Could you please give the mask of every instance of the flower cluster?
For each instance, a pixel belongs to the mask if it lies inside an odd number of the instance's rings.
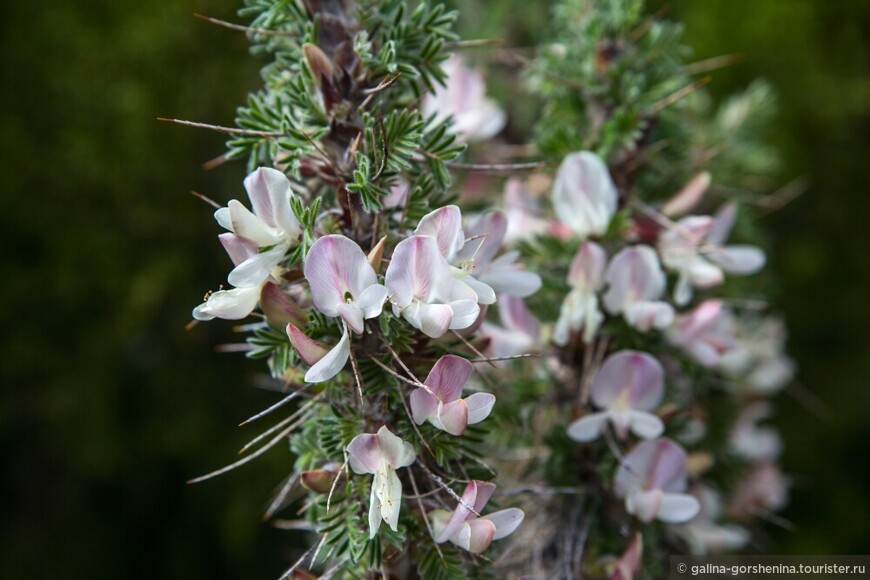
[[[704,129],[703,114],[671,115],[667,107],[691,106],[662,90],[689,82],[679,61],[683,52],[665,24],[652,21],[645,37],[637,0],[557,2],[558,21],[578,24],[525,65],[524,76],[546,101],[534,130],[534,161],[527,163],[459,163],[460,155],[492,161],[492,151],[478,144],[516,129],[486,90],[481,71],[444,47],[461,46],[450,27],[457,14],[423,1],[412,10],[393,0],[366,2],[256,3],[249,35],[258,46],[277,55],[264,72],[266,86],[242,109],[228,157],[248,156],[250,172],[244,182],[250,207],[234,199],[214,214],[233,267],[223,288],[209,294],[192,312],[196,321],[252,319],[236,328],[249,336],[233,349],[267,361],[273,385],[285,397],[244,423],[293,409],[244,448],[263,444],[232,468],[285,441],[296,463],[266,515],[272,517],[301,497],[303,518],[281,522],[319,535],[315,545],[284,576],[301,566],[356,578],[388,569],[423,578],[468,577],[477,566],[502,567],[495,573],[631,578],[642,569],[654,576],[670,551],[700,553],[739,548],[752,540],[754,520],[784,506],[789,482],[776,464],[784,443],[767,421],[775,410],[770,398],[789,383],[795,366],[785,353],[784,324],[761,308],[754,286],[767,258],[762,248],[728,241],[749,239],[736,202],[709,195],[722,166],[691,137]],[[502,202],[486,198],[486,192],[504,186]],[[490,174],[515,169],[503,183]],[[478,555],[501,550],[495,562]]]

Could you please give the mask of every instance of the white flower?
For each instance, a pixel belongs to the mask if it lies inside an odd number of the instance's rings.
[[[560,314],[553,331],[553,342],[559,346],[566,346],[572,333],[583,331],[583,341],[588,344],[595,336],[604,318],[600,310],[597,294],[604,282],[604,271],[606,263],[606,255],[602,247],[590,241],[585,241],[580,247],[572,262],[567,279],[572,288],[562,304]]]
[[[552,196],[556,217],[576,234],[583,238],[604,235],[617,208],[618,193],[605,163],[594,153],[585,151],[569,154],[563,161],[559,168],[553,185]]]
[[[613,314],[622,314],[626,321],[641,332],[647,332],[652,328],[663,329],[671,325],[674,318],[673,308],[668,304],[659,300],[665,290],[666,280],[655,252],[651,247],[644,245],[636,245],[621,250],[610,262],[605,277],[609,287],[603,298],[607,310]]]
[[[453,130],[457,133],[458,140],[466,142],[489,139],[501,131],[506,123],[506,114],[493,100],[485,97],[485,85],[483,77],[479,72],[470,69],[465,66],[461,57],[454,54],[442,65],[447,76],[444,87],[439,87],[425,96],[422,106],[424,117],[435,115],[436,123],[453,116]]]
[[[402,485],[396,473],[397,469],[411,465],[417,459],[413,447],[392,433],[387,427],[383,425],[376,434],[358,434],[347,447],[349,465],[356,474],[374,474],[371,489],[369,520],[370,537],[374,537],[383,521],[387,523],[393,531],[397,531],[397,527],[402,497]]]

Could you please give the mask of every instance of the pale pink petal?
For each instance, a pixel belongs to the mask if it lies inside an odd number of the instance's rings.
[[[281,180],[287,182],[286,176],[277,170],[260,167],[245,178],[244,185],[253,209],[254,213],[268,225],[273,227],[276,225],[272,210],[272,205],[270,193],[270,188],[281,187]],[[289,192],[289,181],[286,188]]]
[[[317,383],[325,381],[334,377],[343,369],[349,357],[350,351],[350,341],[349,334],[345,329],[339,342],[322,358],[308,370],[304,378],[305,381],[311,383]]]
[[[466,275],[461,280],[461,282],[469,286],[474,293],[477,295],[477,303],[487,305],[492,304],[496,302],[496,295],[493,288],[470,275]]]
[[[460,399],[452,402],[441,404],[439,409],[438,418],[444,430],[454,436],[461,436],[466,430],[468,423],[468,409],[465,401]]]
[[[409,309],[417,312],[416,324],[410,319],[405,317],[425,334],[432,338],[438,338],[444,335],[450,327],[453,319],[453,311],[449,305],[441,304],[421,304],[417,303]]]
[[[244,262],[248,259],[257,254],[258,249],[256,244],[248,240],[243,239],[232,233],[224,233],[217,236],[229,256],[235,267]]]
[[[492,539],[497,540],[504,538],[514,532],[522,522],[524,518],[524,512],[517,508],[510,508],[492,513],[482,517],[481,520],[488,520],[495,524],[496,532]]]
[[[673,493],[663,493],[661,499],[659,508],[656,514],[658,519],[667,523],[681,523],[691,520],[698,512],[700,508],[700,504],[696,498],[690,495]]]
[[[739,245],[730,245],[712,252],[707,256],[729,274],[738,275],[750,275],[756,273],[762,269],[766,262],[766,257],[764,252],[760,249],[753,246]]]
[[[386,426],[382,426],[377,433],[378,441],[384,459],[395,469],[408,466],[413,463],[416,457],[415,451],[411,445],[392,433]]]
[[[488,502],[497,486],[490,482],[486,482],[477,480],[473,480],[468,485],[463,496],[463,501],[473,508],[475,512],[480,513]],[[473,495],[469,490],[474,486],[474,491]]]
[[[447,302],[457,286],[445,258],[440,252],[435,238],[427,236],[412,236],[400,242],[396,247],[385,275],[386,286],[390,295],[399,308],[406,308],[415,297],[425,302]],[[470,294],[476,299],[476,295],[469,290]]]
[[[468,425],[479,423],[487,418],[491,412],[496,400],[494,395],[487,393],[475,393],[464,399],[468,409]]]
[[[248,288],[236,288],[228,290],[223,290],[211,293],[206,301],[195,308],[192,314],[195,319],[204,321],[219,318],[229,320],[238,320],[247,317],[256,307],[260,292],[258,286]]]
[[[541,323],[532,313],[521,298],[509,295],[504,295],[499,297],[498,304],[498,309],[499,317],[503,326],[509,330],[520,332],[536,340],[539,336]]]
[[[594,440],[600,435],[609,416],[608,413],[600,412],[586,415],[572,422],[568,428],[568,436],[575,441],[584,442],[588,442]]]
[[[298,353],[303,363],[309,366],[312,366],[325,357],[328,351],[324,345],[317,341],[309,337],[301,330],[292,323],[288,323],[286,329],[290,341],[292,345]]]
[[[709,172],[701,172],[695,176],[676,194],[662,206],[661,213],[672,218],[686,213],[692,210],[698,204],[709,187],[711,183],[711,176]]]
[[[594,242],[585,241],[578,250],[571,264],[567,278],[568,283],[575,288],[590,292],[600,289],[604,280],[604,273],[607,257],[603,248]]]
[[[668,439],[663,438],[648,443],[654,446],[654,460],[646,473],[646,485],[650,488],[655,488],[670,492],[683,492],[686,487],[686,476],[687,456],[685,451],[679,445]]]
[[[345,303],[347,298],[358,299],[365,289],[377,283],[377,277],[363,252],[356,243],[342,235],[329,235],[320,238],[313,244],[305,260],[304,274],[310,285],[312,298],[317,309],[328,316],[338,316],[338,304]]]
[[[606,277],[609,287],[603,298],[606,307],[612,313],[620,313],[625,311],[633,304],[639,301],[653,301],[658,299],[664,290],[666,281],[656,253],[651,247],[644,245],[637,245],[622,250],[612,259],[607,269]]]
[[[638,301],[629,306],[625,311],[625,318],[628,323],[641,332],[647,332],[654,328],[661,330],[670,326],[673,322],[675,315],[673,308],[669,304],[659,301]]]
[[[430,371],[424,383],[431,388],[438,399],[446,403],[452,402],[459,399],[463,388],[473,372],[473,364],[461,357],[454,355],[444,355],[438,360]]]
[[[706,238],[709,243],[716,245],[721,245],[725,243],[728,238],[736,220],[738,205],[734,202],[728,202],[717,213],[710,228],[707,233]]]
[[[360,434],[355,437],[346,448],[350,467],[356,474],[373,474],[377,471],[383,456],[379,446],[378,437],[376,434]]]
[[[507,219],[504,213],[500,211],[491,211],[478,217],[469,223],[465,229],[465,236],[470,239],[456,256],[457,261],[473,260],[476,270],[483,270],[492,262],[499,251],[504,240],[507,228]]]
[[[610,580],[632,580],[640,568],[643,548],[642,536],[640,532],[636,532],[633,536],[627,548],[617,561],[615,570],[610,577]]]
[[[415,235],[425,235],[435,238],[440,252],[447,260],[451,261],[464,244],[465,236],[462,229],[462,221],[460,209],[455,204],[434,210],[422,218],[414,232]]]
[[[438,405],[437,399],[429,392],[422,388],[418,388],[411,392],[409,399],[412,417],[417,425],[421,425],[436,413]]]
[[[356,303],[350,303],[342,302],[337,304],[337,313],[346,324],[352,330],[357,334],[362,334],[364,330],[364,323],[363,312]]]
[[[664,379],[664,371],[658,360],[648,353],[630,350],[622,350],[607,358],[594,378],[591,389],[592,399],[598,407],[608,407],[618,399],[627,396],[630,407],[641,410],[651,410],[658,406],[663,395]]]
[[[463,539],[460,540],[464,547],[466,543],[468,552],[479,554],[486,550],[491,544],[497,531],[496,525],[492,522],[483,518],[468,521],[466,528],[469,534],[469,538],[467,542]]]
[[[724,280],[724,275],[722,269],[714,264],[702,258],[699,258],[692,261],[691,265],[685,270],[688,275],[690,283],[697,288],[709,288],[721,284]]]

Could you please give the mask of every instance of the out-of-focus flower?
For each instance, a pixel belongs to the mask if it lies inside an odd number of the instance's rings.
[[[568,428],[568,434],[572,439],[583,442],[592,441],[598,437],[607,422],[612,424],[620,438],[625,439],[629,430],[641,438],[650,439],[660,436],[664,429],[661,419],[649,412],[657,408],[662,399],[664,387],[663,383],[664,371],[659,361],[649,354],[637,351],[624,350],[616,353],[607,358],[593,380],[591,390],[591,401],[602,411],[589,414],[573,422]]]
[[[687,304],[691,300],[693,288],[709,288],[722,283],[725,272],[735,275],[748,275],[758,272],[765,265],[765,256],[762,250],[753,246],[741,245],[722,246],[731,230],[736,216],[736,204],[728,203],[715,217],[705,216],[688,216],[683,218],[673,227],[662,232],[659,241],[659,249],[664,265],[679,275],[674,291],[674,300],[679,305]]]
[[[417,388],[410,394],[410,406],[413,419],[419,426],[427,420],[438,428],[456,436],[462,435],[468,426],[482,421],[490,414],[496,398],[490,393],[475,393],[466,398],[460,398],[463,388],[473,372],[473,365],[466,359],[453,355],[444,355],[437,361],[424,382],[427,388]]]
[[[731,511],[742,517],[754,516],[780,510],[788,503],[788,497],[789,479],[782,474],[777,464],[770,461],[760,461],[738,487],[730,505]]]
[[[507,218],[502,211],[490,211],[472,220],[466,225],[465,234],[469,240],[456,254],[453,264],[478,282],[486,285],[498,293],[524,298],[533,294],[541,287],[542,281],[538,274],[527,271],[518,263],[519,253],[515,251],[509,251],[498,255],[504,242],[507,229]]]
[[[434,510],[429,513],[436,542],[441,543],[448,541],[472,553],[481,553],[491,545],[492,541],[504,538],[517,529],[524,517],[523,511],[517,508],[510,508],[479,517],[475,514],[480,514],[496,488],[494,484],[487,482],[472,480],[467,486],[462,496],[462,500],[452,513],[439,509]]]
[[[559,167],[553,186],[552,193],[553,206],[558,220],[567,226],[576,234],[583,238],[604,235],[617,208],[618,193],[605,163],[595,153],[583,151],[567,155]]]
[[[644,245],[635,245],[622,250],[613,257],[607,269],[605,277],[609,287],[603,297],[605,307],[613,314],[622,314],[627,322],[641,332],[646,332],[653,328],[664,329],[672,324],[674,317],[673,308],[668,304],[659,300],[665,290],[666,280],[655,251],[651,247]]]
[[[641,532],[635,532],[624,553],[615,561],[613,571],[610,576],[610,580],[632,580],[640,568],[643,549],[643,544]]]
[[[769,417],[772,413],[772,405],[766,401],[758,401],[745,407],[741,412],[731,431],[730,441],[732,449],[743,457],[756,461],[763,460],[774,460],[778,458],[782,449],[782,440],[778,432],[773,427],[760,427],[759,422]]]
[[[599,306],[597,293],[603,285],[607,255],[599,245],[587,240],[581,245],[570,266],[567,281],[572,288],[563,302],[558,319],[553,329],[553,342],[560,347],[568,343],[571,333],[583,331],[583,341],[588,344],[595,336],[604,318]]]
[[[304,274],[309,284],[314,305],[319,311],[328,316],[341,318],[344,323],[343,336],[334,349],[310,368],[305,377],[307,382],[320,382],[335,376],[346,364],[349,354],[349,341],[348,328],[360,335],[364,329],[364,320],[374,318],[380,315],[387,293],[386,287],[378,283],[377,276],[363,252],[355,242],[341,235],[329,235],[320,238],[313,244],[305,260]]]
[[[725,318],[726,312],[722,301],[710,299],[703,302],[688,313],[677,317],[672,327],[667,330],[666,337],[670,343],[683,349],[689,354],[700,364],[706,367],[714,367],[718,366],[723,357],[738,348],[738,344]]]
[[[506,123],[506,114],[493,100],[486,97],[485,83],[481,73],[466,67],[462,58],[454,53],[442,66],[447,76],[444,87],[439,87],[425,96],[422,106],[423,114],[428,117],[434,114],[437,123],[452,116],[454,121],[453,128],[459,140],[466,142],[490,139],[503,129]]]
[[[732,321],[733,331],[740,347],[740,357],[729,357],[723,360],[723,370],[730,375],[740,378],[741,386],[753,392],[764,394],[774,393],[791,381],[795,372],[795,362],[785,353],[786,329],[781,319],[771,316],[761,319],[737,318]]]
[[[694,497],[685,493],[686,481],[687,454],[679,445],[668,439],[663,438],[642,442],[635,446],[622,462],[616,474],[615,491],[619,497],[624,497],[626,510],[644,522],[649,522],[656,518],[667,523],[681,523],[689,520],[697,514],[700,508],[698,500]]]
[[[507,223],[505,235],[505,243],[512,244],[521,240],[531,239],[537,235],[545,233],[550,227],[548,221],[540,217],[540,203],[527,189],[524,182],[518,178],[510,177],[505,184],[503,205]]]
[[[499,295],[497,305],[501,326],[484,321],[477,336],[487,340],[484,352],[487,356],[494,358],[506,357],[526,353],[535,347],[540,342],[540,322],[531,312],[521,298],[508,295]]]
[[[415,235],[400,242],[395,249],[385,275],[385,281],[395,315],[400,315],[413,326],[432,338],[443,336],[448,329],[459,330],[467,328],[476,321],[480,312],[477,294],[467,285],[456,280],[434,237],[422,235]]]
[[[692,555],[702,555],[730,551],[739,549],[746,545],[750,537],[749,532],[744,528],[735,524],[720,524],[719,520],[722,514],[722,501],[719,493],[707,486],[694,486],[690,493],[699,500],[700,510],[694,518],[684,525],[675,528],[675,532],[686,541]]]
[[[356,474],[373,474],[374,478],[371,487],[369,518],[370,538],[375,536],[382,520],[396,532],[402,497],[402,485],[396,473],[397,469],[411,465],[417,457],[412,446],[392,433],[386,426],[382,426],[376,434],[361,434],[356,436],[347,447],[349,466]]]
[[[685,214],[690,211],[698,204],[709,187],[711,183],[711,175],[707,172],[701,172],[693,177],[686,185],[663,205],[660,212],[665,216],[674,217]]]

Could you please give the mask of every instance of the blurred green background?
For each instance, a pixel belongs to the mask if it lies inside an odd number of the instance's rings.
[[[37,5],[6,4],[0,39],[0,226],[8,280],[3,284],[0,431],[4,460],[0,578],[93,578],[152,577],[273,578],[283,570],[298,539],[259,522],[271,492],[291,467],[283,449],[223,478],[188,487],[185,480],[232,461],[234,451],[257,432],[234,425],[275,399],[273,394],[253,387],[262,366],[236,355],[215,354],[213,345],[233,340],[229,324],[215,323],[184,331],[191,307],[226,275],[229,263],[216,242],[211,209],[188,193],[195,189],[223,202],[241,194],[241,164],[205,171],[199,165],[222,152],[222,136],[156,122],[160,115],[231,124],[234,109],[257,84],[260,61],[247,55],[245,36],[193,19],[194,11],[233,20],[237,3],[213,0],[141,0],[134,2],[45,0]],[[829,411],[821,416],[807,409],[806,396],[780,395],[779,421],[788,445],[783,464],[795,481],[791,504],[782,515],[797,526],[791,532],[770,525],[771,553],[866,554],[870,528],[870,307],[866,181],[870,150],[870,3],[857,0],[653,1],[650,8],[669,7],[669,17],[683,20],[697,60],[728,53],[742,53],[742,62],[715,72],[710,90],[721,98],[760,76],[769,79],[780,93],[781,110],[773,137],[784,155],[783,182],[801,174],[812,180],[809,192],[766,219],[775,244],[771,265],[784,283],[780,302],[791,326],[790,352],[800,361],[800,382]],[[548,22],[547,2],[486,2],[469,0],[463,29],[475,37],[501,36],[514,45],[528,45]]]

